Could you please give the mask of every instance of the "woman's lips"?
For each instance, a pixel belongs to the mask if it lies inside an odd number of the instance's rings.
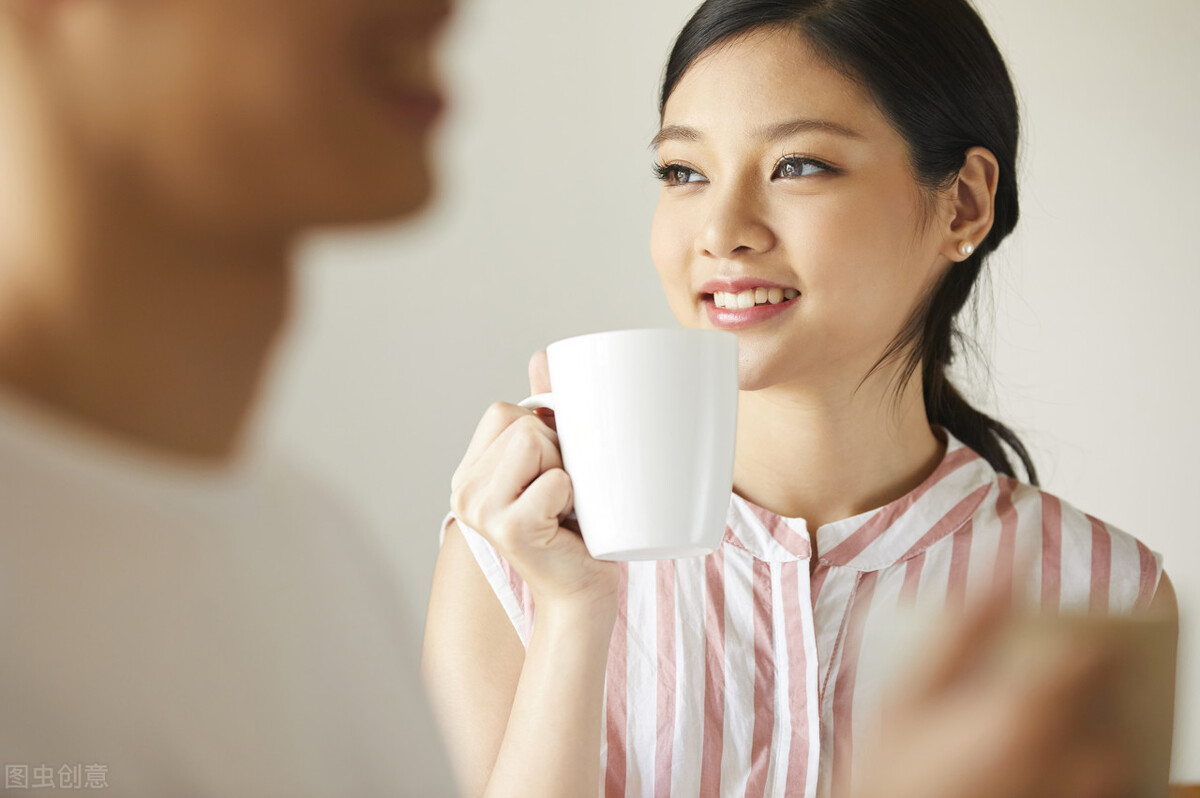
[[[725,329],[742,329],[775,317],[790,310],[802,296],[797,288],[751,276],[719,278],[709,281],[701,287],[700,300],[714,326]]]
[[[745,308],[720,308],[716,306],[711,295],[707,295],[702,300],[710,322],[716,327],[723,329],[742,329],[778,316],[791,310],[798,302],[802,295],[774,304],[763,304]]]

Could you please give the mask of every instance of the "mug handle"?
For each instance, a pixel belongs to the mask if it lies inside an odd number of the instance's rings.
[[[545,408],[554,411],[555,407],[554,394],[549,392],[531,395],[517,404],[521,407],[533,409],[536,408]]]
[[[519,406],[528,409],[545,408],[555,411],[555,401],[553,393],[547,391],[546,393],[534,394],[519,402]],[[578,521],[573,508],[565,520]]]

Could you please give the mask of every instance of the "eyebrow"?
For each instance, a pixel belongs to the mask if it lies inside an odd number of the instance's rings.
[[[801,118],[781,122],[765,126],[756,130],[757,136],[768,142],[772,142],[799,134],[813,132],[824,132],[848,138],[861,140],[865,138],[862,134],[850,128],[835,122],[817,119]],[[668,141],[684,141],[695,142],[703,139],[702,133],[697,129],[682,125],[669,125],[661,129],[651,140],[649,147],[653,149]]]

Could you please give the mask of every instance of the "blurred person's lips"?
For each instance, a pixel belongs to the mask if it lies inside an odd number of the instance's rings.
[[[431,3],[425,6],[401,11],[390,19],[391,33],[399,38],[406,39],[428,39],[438,35],[451,17],[452,7],[445,3]]]
[[[390,15],[385,19],[377,19],[364,29],[370,69],[377,96],[389,110],[390,114],[407,126],[429,127],[444,113],[446,102],[437,80],[435,65],[436,47],[435,40],[449,17],[451,7],[441,2],[404,10]]]
[[[440,93],[434,90],[402,90],[396,93],[394,100],[395,105],[401,116],[421,126],[428,126],[434,123],[442,114],[445,108],[445,99]]]
[[[446,102],[437,80],[433,63],[433,54],[429,47],[404,49],[396,54],[396,60],[388,76],[384,91],[385,102],[397,109],[402,117],[423,126],[433,123],[444,111]]]
[[[405,15],[405,21],[411,20],[414,28],[430,33],[437,33],[449,20],[452,14],[452,6],[448,3],[431,3],[426,9],[411,15]]]

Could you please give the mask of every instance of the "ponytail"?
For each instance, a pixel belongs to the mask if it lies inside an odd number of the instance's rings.
[[[956,315],[969,296],[981,267],[983,252],[965,262],[952,265],[916,318],[922,320],[920,334],[914,337],[904,372],[903,384],[919,364],[922,370],[922,383],[927,418],[931,424],[942,426],[956,438],[981,455],[997,472],[1016,478],[1016,474],[1005,451],[1005,444],[1019,457],[1030,484],[1039,485],[1036,469],[1027,450],[1016,434],[1008,426],[978,410],[969,404],[947,377],[946,370],[954,358],[953,340],[956,334],[953,322]]]

